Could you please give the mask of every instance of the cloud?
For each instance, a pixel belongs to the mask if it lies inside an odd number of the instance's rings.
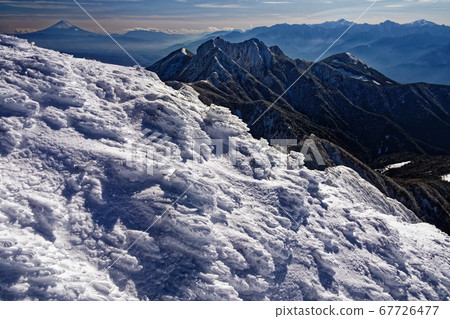
[[[230,27],[225,27],[221,28],[213,26],[211,26],[206,29],[210,32],[223,31],[231,31],[235,29]]]
[[[390,8],[395,8],[406,7],[406,5],[404,4],[388,4],[390,5],[386,5],[383,7]]]
[[[206,8],[243,8],[245,7],[238,4],[227,4],[223,5],[214,3],[203,3],[201,4],[196,4],[195,7]]]
[[[20,1],[4,0],[0,0],[0,5],[4,5],[10,7],[14,7],[28,9],[47,9],[51,10],[64,9],[72,9],[76,4],[72,1]],[[83,2],[83,6],[100,6],[103,4],[99,2]],[[131,1],[142,1],[140,0],[128,0]]]
[[[130,28],[125,30],[125,32],[138,31],[160,31],[159,29],[155,28],[150,28],[152,27],[147,28],[139,27],[133,27],[135,28]]]
[[[448,0],[403,0],[406,2],[410,2],[427,3],[433,3],[444,2],[448,2]]]
[[[249,28],[249,25],[271,25],[280,23],[321,22],[329,20],[337,20],[341,18],[353,19],[359,15],[366,5],[365,1],[361,1],[356,5],[355,1],[341,0],[296,1],[292,0],[194,0],[174,0],[163,2],[159,2],[151,0],[82,0],[81,4],[98,20],[114,32],[122,32],[128,28],[149,26],[156,27],[161,30],[170,29],[185,29],[206,30],[210,25],[225,26],[231,26],[235,28]],[[0,32],[8,33],[12,32],[17,28],[41,28],[63,18],[73,21],[78,21],[78,25],[87,29],[92,29],[92,21],[74,4],[73,0],[20,0],[0,0]],[[359,21],[371,23],[377,23],[387,19],[398,22],[407,22],[424,18],[440,24],[449,24],[448,8],[450,4],[450,0],[398,0],[380,1]]]
[[[17,1],[3,0],[5,1],[0,1],[0,4],[5,5],[11,7],[25,8],[34,9],[71,9],[72,7],[71,5],[67,5],[67,3],[57,2],[53,1]]]
[[[14,34],[21,34],[34,32],[39,30],[38,29],[32,28],[17,28],[14,30]]]
[[[266,4],[289,4],[293,2],[285,1],[264,1],[261,3]]]

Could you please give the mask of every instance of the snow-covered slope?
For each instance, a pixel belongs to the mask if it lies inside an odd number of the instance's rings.
[[[349,168],[337,167],[321,171],[313,171],[302,167],[302,155],[294,153],[290,154],[290,164],[298,169],[286,169],[284,153],[269,146],[266,141],[252,139],[244,123],[221,106],[204,106],[190,88],[184,87],[177,91],[164,85],[152,72],[89,61],[38,48],[16,38],[0,36],[0,149],[0,299],[140,299],[163,300],[258,299],[327,300],[448,299],[450,295],[449,237],[430,225],[418,222],[412,213],[399,203],[384,196]],[[217,156],[206,144],[230,137],[237,143],[234,165],[228,155]],[[155,160],[152,175],[130,160],[130,152],[152,154]],[[161,138],[150,144],[144,134]]]

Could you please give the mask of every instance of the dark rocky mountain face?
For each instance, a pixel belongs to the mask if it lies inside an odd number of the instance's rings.
[[[317,64],[296,82],[309,66],[309,62],[289,59],[278,47],[268,47],[256,39],[234,44],[218,38],[202,44],[195,55],[186,51],[177,51],[148,68],[158,74],[162,80],[190,83],[198,90],[205,101],[226,105],[251,125],[263,111],[277,100],[272,109],[251,128],[253,135],[269,138],[282,138],[296,136],[300,139],[306,134],[314,134],[332,141],[350,151],[357,157],[369,163],[383,155],[402,152],[429,153],[450,152],[450,141],[441,137],[450,134],[450,120],[449,87],[423,84],[401,85],[383,75],[348,53],[330,57]],[[281,94],[294,82],[288,92],[278,99]]]
[[[254,137],[275,138],[295,138],[302,140],[312,134],[319,144],[327,165],[347,165],[359,172],[361,176],[376,186],[387,195],[398,199],[424,220],[435,224],[450,233],[450,211],[448,199],[442,195],[448,187],[446,182],[435,180],[414,180],[414,176],[393,178],[381,174],[372,169],[382,162],[389,164],[396,159],[402,159],[404,154],[420,154],[415,156],[426,156],[450,153],[450,100],[450,86],[423,84],[399,85],[349,53],[334,55],[314,65],[304,60],[294,60],[285,55],[277,46],[269,47],[257,39],[248,40],[241,43],[231,43],[217,37],[202,44],[194,54],[185,49],[177,50],[148,68],[173,85],[177,82],[188,83],[200,93],[200,98],[207,104],[212,103],[227,106],[248,124]],[[450,171],[450,157],[445,157],[444,165]],[[272,108],[252,125],[268,107]]]
[[[348,59],[348,54],[331,56],[313,67],[311,71],[321,82],[340,91],[348,99],[365,110],[386,116],[399,125],[414,139],[443,150],[450,152],[450,139],[444,137],[450,134],[450,86],[432,85],[421,83],[402,85],[397,84],[353,57],[353,61]],[[348,80],[349,77],[358,81]]]

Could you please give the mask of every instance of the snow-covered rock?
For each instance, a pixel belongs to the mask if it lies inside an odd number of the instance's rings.
[[[302,156],[294,153],[290,160],[297,159],[299,170],[287,169],[285,154],[250,135],[247,126],[225,108],[201,103],[192,89],[184,87],[177,91],[163,84],[154,73],[143,69],[116,66],[80,59],[36,47],[23,40],[1,35],[0,40],[0,177],[0,299],[65,299],[238,300],[313,300],[317,299],[334,300],[448,299],[450,295],[449,237],[429,224],[420,223],[412,213],[398,202],[384,196],[352,170],[342,166],[316,172],[302,167]],[[223,146],[224,155],[218,154],[218,144]]]

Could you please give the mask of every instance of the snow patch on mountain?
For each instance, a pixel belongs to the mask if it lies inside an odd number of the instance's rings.
[[[355,56],[348,52],[346,52],[346,54],[351,62],[356,65],[359,64],[365,64],[362,61]]]
[[[343,74],[348,76],[354,79],[362,81],[369,81],[369,80],[366,76],[362,75],[355,74],[346,70],[342,68],[337,68],[336,70]]]
[[[338,28],[347,27],[351,25],[353,23],[344,19],[340,19],[336,21],[327,21],[318,25],[322,28],[331,29]],[[311,26],[314,26],[312,23]]]
[[[412,162],[410,161],[403,161],[405,162],[401,162],[388,165],[378,171],[380,171],[380,173],[384,173],[388,171],[389,170],[393,169],[400,168]]]
[[[81,59],[39,48],[17,38],[0,35],[0,153],[0,270],[0,299],[113,300],[117,299],[186,300],[337,300],[448,299],[450,295],[450,272],[448,268],[449,237],[432,226],[419,222],[412,212],[396,201],[386,197],[352,170],[342,166],[316,171],[304,168],[302,154],[291,153],[288,160],[297,169],[287,169],[286,154],[268,145],[267,141],[252,139],[245,124],[224,107],[203,105],[191,88],[183,87],[177,91],[167,86],[153,73],[140,68],[128,68]],[[152,175],[127,164],[130,154],[152,154],[155,165]],[[230,148],[229,137],[238,145],[234,154],[217,155],[211,145],[224,138],[224,149]],[[164,138],[152,143],[144,136],[148,131]]]
[[[436,26],[437,24],[433,22],[425,20],[426,19],[420,19],[405,25],[418,26]]]

